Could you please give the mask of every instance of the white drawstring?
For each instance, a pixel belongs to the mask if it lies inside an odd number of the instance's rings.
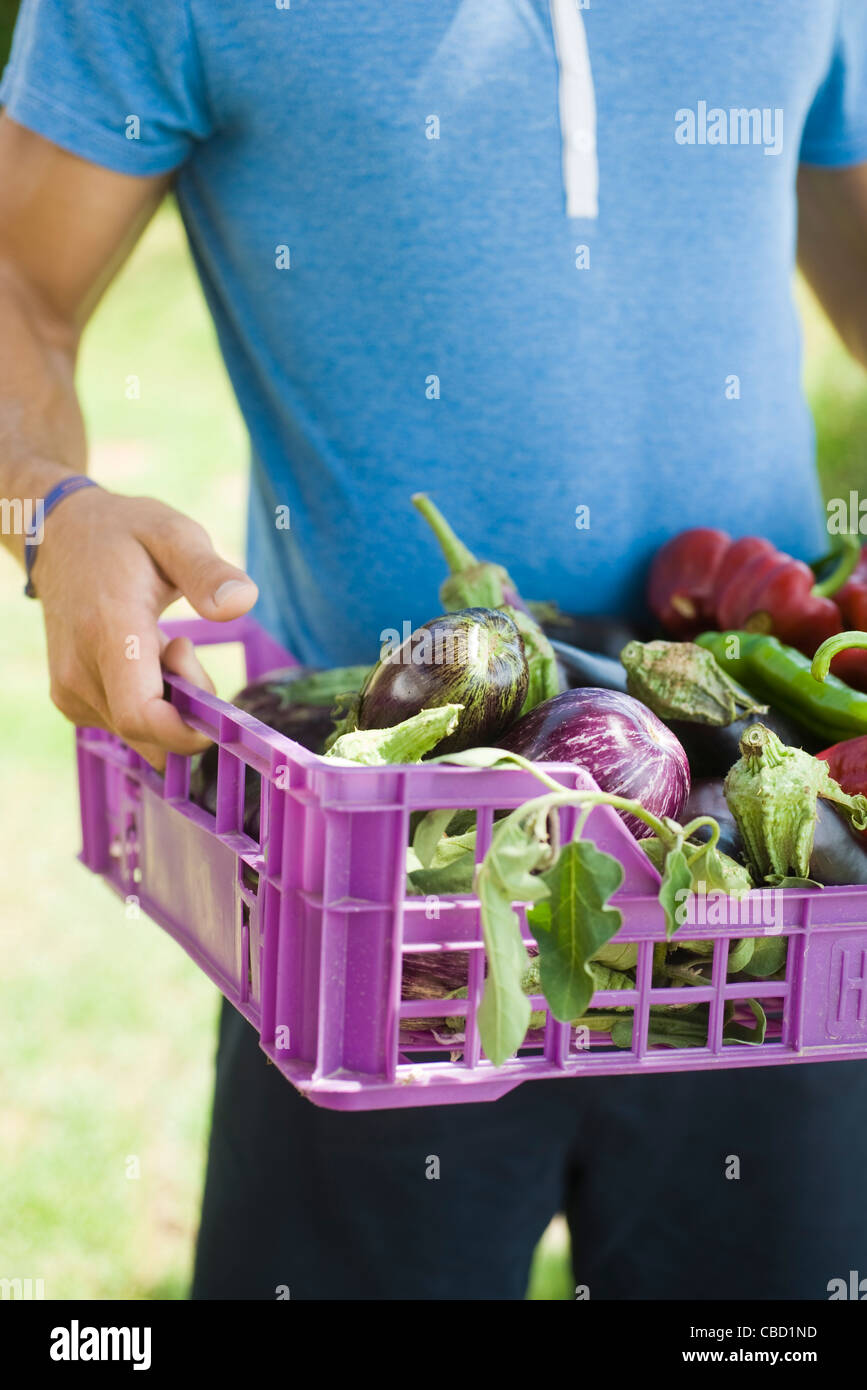
[[[596,110],[594,86],[584,23],[576,0],[549,0],[559,71],[559,105],[561,132],[563,181],[566,197],[566,209],[568,217],[593,218],[598,217],[598,162],[596,138]]]

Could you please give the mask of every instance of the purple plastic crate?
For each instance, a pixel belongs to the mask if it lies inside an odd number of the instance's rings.
[[[469,895],[431,899],[406,894],[405,854],[413,810],[469,807],[478,811],[478,858],[487,850],[495,810],[512,809],[541,790],[530,773],[423,765],[396,768],[347,768],[319,758],[250,716],[176,677],[168,677],[173,702],[187,721],[220,746],[216,818],[188,801],[190,760],[169,754],[164,779],[118,738],[97,729],[77,731],[84,863],[171,934],[258,1031],[262,1049],[286,1078],[315,1103],[339,1110],[494,1100],[522,1082],[545,1078],[773,1064],[867,1057],[867,887],[785,890],[774,926],[759,925],[768,900],[749,894],[753,918],[724,926],[683,925],[678,936],[714,941],[712,981],[707,987],[651,988],[653,944],[665,938],[655,870],[615,813],[605,806],[592,810],[584,833],[623,863],[624,882],[614,901],[624,915],[617,941],[639,943],[635,991],[596,993],[591,1007],[635,1006],[632,1049],[615,1049],[607,1034],[581,1032],[548,1016],[508,1063],[496,1068],[482,1053],[476,1020],[485,970],[478,901]],[[401,1001],[403,956],[457,951],[468,956],[467,1001]],[[198,645],[242,641],[249,680],[294,660],[250,618],[223,625],[194,620],[165,624],[168,634],[189,636]],[[788,942],[785,981],[738,982],[725,979],[730,939],[783,934]],[[675,1049],[649,1043],[650,1005],[705,1001],[711,1006],[707,1046]],[[723,1012],[728,999],[748,1022],[747,998],[760,999],[769,1019],[767,1039],[759,1045],[723,1042]],[[261,844],[242,832],[246,769],[261,777]],[[414,1019],[466,1015],[460,1039],[413,1029]],[[570,766],[550,765],[547,770],[566,787],[593,786],[588,776]],[[574,830],[575,811],[561,812],[564,838]]]

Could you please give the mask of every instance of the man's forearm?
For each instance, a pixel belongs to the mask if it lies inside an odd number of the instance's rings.
[[[830,169],[801,165],[798,178],[799,219],[798,224],[798,259],[799,265],[848,350],[863,366],[867,367],[867,163],[840,169]]]
[[[0,256],[0,505],[0,540],[18,559],[23,561],[25,532],[37,501],[68,472],[80,473],[86,470],[86,443],[84,425],[74,386],[74,374],[78,329],[52,310],[11,261]]]

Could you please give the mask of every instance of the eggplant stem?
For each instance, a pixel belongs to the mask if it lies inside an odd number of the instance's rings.
[[[856,630],[850,630],[827,638],[818,648],[813,658],[811,666],[811,674],[815,680],[822,682],[827,678],[833,658],[843,651],[852,648],[867,648],[867,632]]]
[[[756,723],[748,728],[741,737],[739,746],[742,757],[746,759],[761,759],[764,767],[775,767],[780,765],[786,757],[791,757],[794,751],[786,746],[773,731],[760,723]]]
[[[431,499],[424,492],[412,495],[411,501],[430,526],[438,540],[451,573],[456,574],[478,564],[476,557],[459,538]]]
[[[631,814],[644,821],[668,848],[673,842],[673,837],[666,825],[636,801],[612,794],[589,791],[568,790],[557,784],[558,792],[534,799],[517,808],[500,824],[505,825],[514,817],[517,821],[538,811],[543,803],[554,809],[567,806],[587,807],[589,811],[600,805],[608,805]]]
[[[824,581],[815,583],[811,591],[812,597],[829,597],[838,591],[849,579],[857,566],[861,556],[861,547],[857,536],[843,532],[839,537],[840,545],[836,566]]]
[[[681,980],[690,985],[705,986],[711,984],[711,976],[703,975],[699,972],[695,972],[686,966],[678,966],[665,962],[660,965],[660,972],[669,978]]]
[[[540,767],[522,755],[502,749],[501,761],[513,762],[530,773],[557,795],[550,800],[552,807],[569,805],[585,808],[585,818],[596,805],[609,805],[633,815],[644,821],[667,847],[672,847],[676,838],[666,824],[644,808],[639,802],[599,791],[579,790],[569,790],[542,771]],[[506,819],[520,818],[522,813],[538,809],[539,805],[550,798],[540,797],[527,802],[516,808]],[[444,755],[441,761],[448,761],[448,755]]]
[[[696,818],[683,829],[684,842],[688,841],[693,837],[696,830],[705,826],[711,826],[711,835],[709,840],[702,843],[700,847],[687,861],[690,865],[703,853],[717,845],[720,835],[720,828],[718,823],[712,816],[704,815]]]

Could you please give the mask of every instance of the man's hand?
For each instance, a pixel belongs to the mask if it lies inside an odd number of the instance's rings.
[[[206,747],[209,740],[184,724],[174,707],[163,699],[162,666],[209,690],[214,689],[187,639],[168,640],[158,629],[157,620],[168,604],[183,594],[202,617],[223,622],[246,613],[258,597],[255,584],[241,571],[219,557],[201,525],[156,500],[118,496],[98,489],[85,489],[65,499],[46,520],[44,538],[36,554],[32,578],[44,611],[52,701],[74,723],[114,730],[157,767],[163,766],[165,749],[189,755]]]
[[[207,739],[185,726],[176,710],[164,699],[161,666],[213,690],[188,641],[168,642],[156,624],[166,605],[183,593],[203,617],[225,621],[245,613],[256,600],[256,587],[245,574],[219,558],[201,526],[154,499],[123,497],[93,487],[68,496],[48,515],[33,567],[33,582],[44,611],[52,700],[74,723],[100,726],[119,733],[158,768],[168,750],[189,754],[207,745]],[[68,153],[0,115],[0,497],[35,501],[68,474],[86,471],[85,431],[74,387],[74,367],[79,335],[100,296],[163,197],[169,178],[137,178],[112,172]],[[8,534],[0,539],[22,561],[23,537]]]
[[[799,266],[851,354],[867,368],[867,162],[839,168],[826,168],[801,164],[798,175],[798,258]]]

